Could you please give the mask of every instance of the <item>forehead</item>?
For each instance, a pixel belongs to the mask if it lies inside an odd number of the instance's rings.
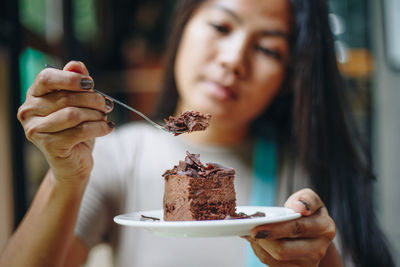
[[[238,23],[250,26],[259,26],[269,28],[274,28],[288,33],[290,31],[291,11],[289,0],[208,0],[200,8],[199,13],[206,13],[212,11],[219,11],[224,12],[228,15],[236,19]]]

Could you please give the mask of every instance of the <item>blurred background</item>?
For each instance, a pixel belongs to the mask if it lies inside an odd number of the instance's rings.
[[[169,32],[169,26],[175,0],[2,0],[0,4],[0,250],[23,217],[47,169],[46,163],[40,152],[26,140],[22,128],[16,118],[17,109],[23,103],[26,92],[34,78],[46,63],[60,68],[70,60],[80,60],[86,64],[99,89],[135,107],[146,114],[150,113],[154,105],[162,74],[163,53]],[[352,112],[365,143],[371,148],[372,162],[377,178],[374,196],[378,218],[392,245],[397,264],[400,265],[400,214],[397,209],[400,204],[400,134],[400,17],[400,0],[329,0],[332,30],[335,35],[338,64],[347,82]],[[99,245],[90,256],[87,266],[111,266],[111,253],[107,246]],[[139,118],[117,106],[110,118],[118,125]]]

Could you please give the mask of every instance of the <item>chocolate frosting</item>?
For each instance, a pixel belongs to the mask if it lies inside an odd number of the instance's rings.
[[[204,130],[208,127],[211,116],[210,114],[203,114],[199,112],[195,111],[187,111],[183,113],[178,117],[170,116],[168,120],[164,119],[166,124],[165,128],[169,131],[175,133],[175,136],[187,132],[200,131]]]
[[[235,174],[235,170],[232,168],[228,168],[218,164],[214,163],[208,163],[204,166],[200,161],[200,154],[192,154],[186,151],[185,161],[180,161],[178,165],[174,166],[174,168],[166,171],[162,176],[163,176],[167,179],[169,175],[186,175],[195,178],[222,178],[228,176],[232,176]]]

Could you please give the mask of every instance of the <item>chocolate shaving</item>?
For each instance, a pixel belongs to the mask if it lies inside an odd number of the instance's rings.
[[[228,168],[218,164],[214,163],[208,163],[205,165],[202,164],[200,160],[200,154],[192,154],[186,151],[185,161],[180,161],[178,165],[174,166],[173,169],[167,170],[165,172],[162,176],[166,179],[171,175],[186,175],[195,178],[209,178],[218,177],[222,178],[223,177],[232,176],[235,174],[235,170],[232,168]]]
[[[142,218],[147,220],[160,221],[160,219],[156,217],[152,217],[143,215],[141,215]]]
[[[187,133],[195,131],[200,131],[204,130],[208,127],[211,116],[210,114],[205,114],[195,111],[187,111],[183,113],[178,117],[170,116],[168,120],[164,119],[166,124],[165,128],[169,131],[174,133],[175,136],[179,135],[183,133]]]
[[[265,213],[261,212],[257,212],[253,214],[249,215],[243,212],[240,212],[233,215],[228,215],[225,219],[225,220],[240,219],[247,219],[260,217],[264,217],[266,216]]]

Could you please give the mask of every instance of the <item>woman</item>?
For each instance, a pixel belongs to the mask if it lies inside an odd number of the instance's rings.
[[[77,62],[69,62],[62,71],[48,68],[39,74],[18,114],[28,138],[43,151],[51,167],[40,188],[30,210],[3,253],[0,262],[12,266],[77,266],[84,261],[90,247],[101,241],[109,241],[116,250],[116,261],[119,266],[245,266],[244,240],[238,238],[196,239],[159,238],[127,227],[119,227],[112,222],[112,216],[125,212],[160,207],[162,195],[161,173],[184,157],[184,150],[201,154],[203,161],[219,162],[237,168],[236,185],[238,205],[250,203],[252,167],[260,157],[256,153],[258,140],[266,140],[278,147],[278,154],[268,154],[268,161],[276,161],[277,204],[287,199],[285,206],[302,213],[303,217],[294,221],[256,227],[247,238],[260,261],[271,266],[339,266],[343,263],[358,266],[394,266],[382,235],[376,224],[370,199],[372,176],[358,146],[351,137],[343,103],[343,89],[335,61],[325,2],[317,0],[304,1],[212,0],[206,1],[182,1],[178,14],[167,65],[164,93],[175,98],[171,101],[163,100],[159,112],[162,117],[192,109],[213,114],[211,124],[207,131],[174,137],[144,124],[128,125],[97,141],[92,157],[94,138],[109,134],[114,128],[105,115],[112,110],[112,102],[91,91],[93,83],[84,64]],[[339,233],[333,243],[336,225]],[[315,191],[300,188],[309,186]]]

